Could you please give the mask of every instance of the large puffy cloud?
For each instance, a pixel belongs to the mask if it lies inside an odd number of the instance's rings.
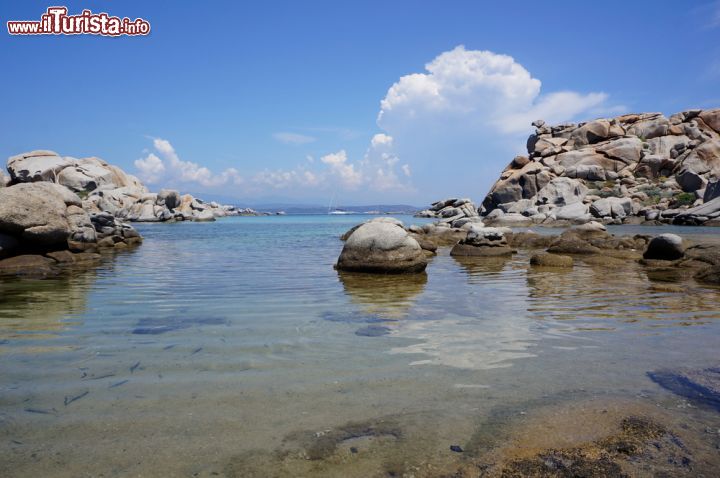
[[[531,122],[537,119],[555,123],[596,116],[618,110],[607,106],[608,95],[602,92],[583,93],[572,91],[541,93],[542,82],[510,56],[487,51],[471,50],[459,46],[439,55],[425,66],[425,72],[403,76],[391,86],[381,101],[377,121],[384,137],[392,138],[392,142],[386,145],[383,154],[397,163],[404,159],[400,171],[410,173],[410,164],[419,179],[418,189],[433,195],[465,195],[481,197],[513,155],[522,152],[528,134],[532,132]],[[375,137],[371,142],[370,149],[377,147]],[[442,168],[450,162],[452,169]],[[460,175],[449,172],[462,171]]]
[[[540,115],[548,122],[566,121],[603,104],[608,96],[602,93],[581,94],[574,92],[564,92],[541,95],[541,83],[510,56],[487,51],[467,50],[461,45],[452,50],[441,54],[425,66],[427,73],[417,73],[404,76],[391,86],[381,104],[377,122],[382,129],[394,136],[400,131],[418,128],[430,131],[429,126],[443,125],[443,130],[460,126],[463,131],[478,128],[488,128],[505,133],[528,131],[530,122]]]

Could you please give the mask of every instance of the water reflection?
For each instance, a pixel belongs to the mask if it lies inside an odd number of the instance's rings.
[[[80,322],[65,320],[70,316],[81,316],[87,309],[87,293],[96,279],[95,271],[85,271],[74,275],[65,275],[54,278],[33,280],[27,279],[0,280],[0,340],[6,340],[26,338],[39,338],[39,334],[54,335]]]
[[[423,273],[417,274],[375,274],[344,272],[338,272],[339,279],[343,286],[346,293],[353,303],[360,305],[365,313],[392,319],[404,318],[416,299],[424,290],[428,280],[427,274]]]
[[[501,272],[512,259],[510,256],[484,257],[462,256],[451,256],[458,265],[469,275],[492,274]]]
[[[539,319],[563,322],[561,329],[565,331],[590,330],[610,331],[635,324],[645,329],[659,327],[701,325],[720,316],[717,306],[720,295],[714,290],[697,287],[691,280],[672,287],[660,287],[653,280],[654,276],[643,269],[640,265],[630,262],[609,271],[607,264],[581,262],[563,273],[532,268],[527,271],[527,283],[530,300],[528,310]]]
[[[43,339],[51,339],[72,328],[82,325],[89,311],[88,302],[88,295],[97,285],[100,275],[112,275],[115,262],[121,257],[135,254],[137,247],[127,249],[103,252],[100,262],[67,263],[61,266],[61,271],[59,275],[41,279],[9,277],[0,279],[0,343],[9,343],[14,340]],[[38,344],[25,350],[43,350],[53,348],[48,344]]]

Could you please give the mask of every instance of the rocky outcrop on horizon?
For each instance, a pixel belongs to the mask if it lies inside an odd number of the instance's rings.
[[[418,212],[414,217],[427,218],[439,218],[438,223],[446,224],[454,228],[459,228],[468,223],[482,223],[479,213],[475,204],[468,198],[450,198],[432,203],[431,207],[425,210]]]
[[[258,213],[250,209],[241,209],[212,202],[207,203],[188,194],[182,195],[176,190],[163,190],[158,193],[152,193],[135,177],[97,157],[82,158],[62,157],[53,151],[45,150],[37,150],[10,157],[6,166],[10,176],[10,184],[45,182],[55,183],[66,187],[82,198],[82,208],[91,213],[110,213],[119,219],[134,222],[197,221],[212,221],[219,217],[238,215],[257,215]]]
[[[547,125],[540,120],[533,123],[537,130],[527,141],[528,156],[518,156],[507,166],[482,203],[481,214],[485,223],[520,226],[534,224],[556,225],[579,224],[595,220],[608,224],[655,224],[720,225],[720,109],[707,110],[689,110],[666,117],[659,113],[630,114],[576,124]]]

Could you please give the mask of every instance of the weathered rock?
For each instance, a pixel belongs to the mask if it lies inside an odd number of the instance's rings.
[[[511,255],[513,251],[508,245],[504,232],[498,228],[487,227],[485,228],[472,228],[467,234],[466,238],[462,240],[451,249],[450,255],[455,256],[483,256],[487,257]]]
[[[68,205],[75,205],[80,203],[80,199],[76,197],[69,197],[70,203],[65,203],[71,193],[67,190],[67,195],[61,189],[66,189],[54,183],[25,183],[0,189],[0,232],[10,235],[31,246],[48,247],[59,245],[66,245],[72,230],[72,226],[68,220],[67,209]]]
[[[597,143],[611,137],[610,128],[610,123],[606,120],[602,119],[589,122],[578,128],[570,135],[571,140],[573,140],[575,145],[578,146]]]
[[[703,201],[706,203],[720,196],[720,180],[716,180],[708,183],[705,189],[703,197]]]
[[[166,189],[163,189],[158,193],[157,200],[160,205],[164,205],[168,209],[173,209],[177,208],[180,204],[180,195],[178,191]]]
[[[588,211],[588,205],[578,202],[576,202],[571,204],[557,208],[554,212],[556,219],[569,221],[575,223],[581,223],[589,221],[591,217]]]
[[[595,150],[599,153],[601,153],[612,159],[621,161],[625,164],[637,163],[640,160],[642,151],[642,141],[636,137],[622,137],[596,146]]]
[[[88,193],[98,188],[113,189],[122,188],[126,187],[140,191],[147,191],[137,178],[127,174],[119,168],[111,165],[99,158],[93,157],[80,159],[70,158],[64,158],[70,162],[58,175],[58,183],[63,185],[76,192],[83,192]]]
[[[684,169],[675,176],[677,182],[684,192],[693,192],[704,188],[706,184],[706,180],[700,175],[696,173],[690,169]]]
[[[682,162],[683,168],[694,172],[698,174],[710,173],[716,176],[720,176],[720,140],[707,141],[695,148],[686,156]]]
[[[670,261],[679,259],[683,257],[685,248],[684,247],[682,238],[674,234],[661,234],[650,241],[646,250],[643,256],[645,259],[664,260],[668,260]]]
[[[704,123],[714,130],[715,132],[720,133],[720,108],[715,109],[706,110],[698,114],[701,120],[702,119]]]
[[[536,253],[531,256],[530,260],[530,264],[534,266],[547,267],[569,268],[573,266],[573,257],[556,254],[548,253]]]
[[[680,211],[674,216],[673,223],[676,224],[688,224],[692,225],[704,223],[708,218],[713,217],[720,211],[720,196],[703,204],[686,210]]]
[[[423,272],[427,265],[427,260],[420,245],[400,226],[386,222],[368,222],[356,229],[347,239],[339,258],[336,266],[338,270],[365,272],[390,273],[400,273]]]
[[[627,133],[638,137],[644,140],[648,140],[660,136],[664,136],[668,134],[670,126],[668,119],[663,115],[659,113],[650,113],[642,115],[642,119],[633,123],[627,131]]]
[[[61,157],[55,152],[47,150],[37,150],[17,155],[9,158],[7,164],[7,168],[13,182],[29,182],[44,181],[55,182],[60,171],[69,165],[70,161]]]
[[[623,218],[631,214],[632,214],[632,200],[629,198],[608,197],[594,201],[590,207],[590,211],[593,216],[600,218],[608,217],[615,218]]]
[[[581,236],[582,232],[577,230],[568,230],[553,240],[546,252],[557,254],[597,254],[601,252],[600,248],[590,244],[587,238]]]
[[[551,180],[548,184],[539,191],[537,196],[539,204],[551,204],[561,206],[581,202],[587,194],[588,189],[583,183],[573,179],[565,177],[560,177]]]
[[[670,120],[658,113],[624,115],[610,120],[601,119],[585,123],[538,127],[528,142],[529,159],[513,160],[493,186],[483,203],[484,220],[494,224],[506,224],[517,215],[528,217],[528,222],[546,225],[588,221],[594,216],[608,223],[640,224],[647,220],[670,222],[677,224],[720,224],[720,214],[715,215],[714,206],[689,213],[684,209],[692,198],[680,195],[681,191],[696,194],[695,207],[699,207],[719,196],[715,187],[706,187],[720,176],[720,135],[715,129],[719,109],[711,110],[689,110],[673,115]],[[582,202],[595,203],[590,214],[583,214],[581,207],[562,208],[572,203]],[[591,197],[585,200],[590,190]]]

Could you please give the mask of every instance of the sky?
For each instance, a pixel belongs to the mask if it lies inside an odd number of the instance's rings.
[[[421,206],[445,197],[469,197],[480,202],[512,157],[523,152],[535,118],[550,122],[581,121],[627,113],[659,111],[669,115],[689,108],[720,108],[720,1],[490,2],[466,1],[319,1],[207,2],[175,1],[65,2],[71,15],[86,9],[134,19],[140,16],[151,23],[151,35],[135,37],[65,36],[9,36],[4,23],[9,20],[36,20],[54,3],[1,1],[3,31],[0,35],[0,156],[7,157],[35,149],[49,149],[70,157],[98,156],[141,178],[153,191],[164,187],[234,198],[243,203],[284,202],[303,204],[409,204]]]

